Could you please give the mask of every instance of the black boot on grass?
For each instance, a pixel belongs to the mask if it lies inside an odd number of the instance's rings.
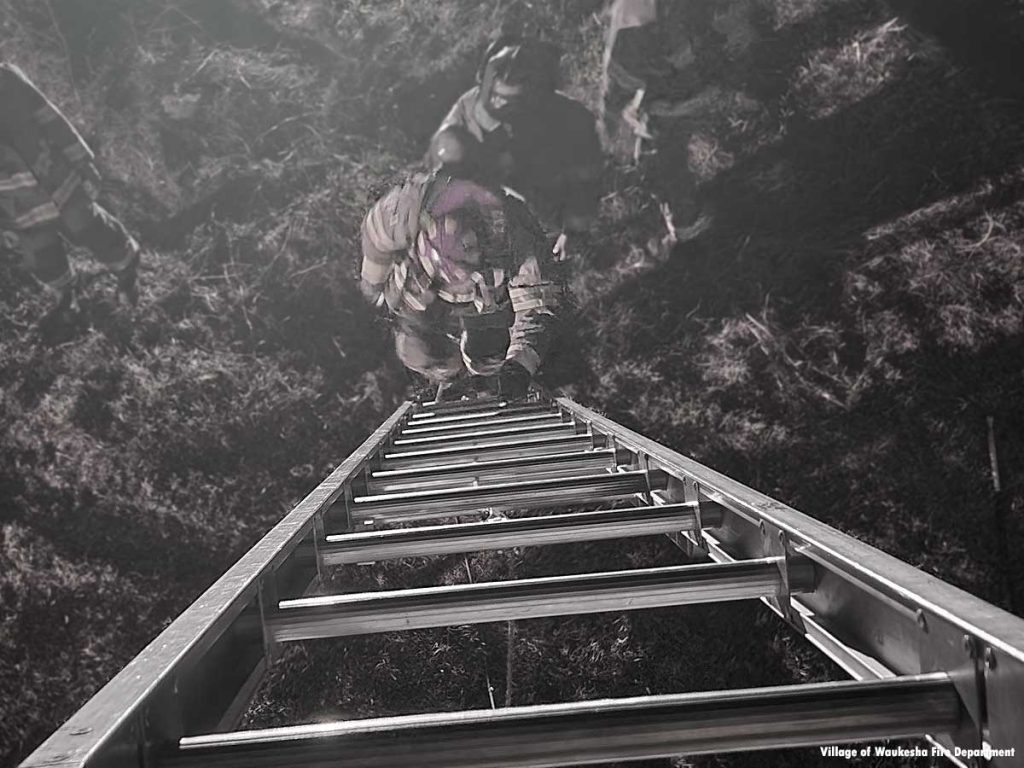
[[[70,337],[74,334],[80,318],[80,308],[77,296],[77,279],[60,289],[55,304],[42,315],[35,325],[37,331],[42,339],[48,343],[57,343]]]
[[[138,279],[138,267],[141,260],[141,253],[137,251],[131,262],[124,268],[116,272],[117,282],[117,292],[118,302],[124,306],[133,307],[137,305],[139,297]]]

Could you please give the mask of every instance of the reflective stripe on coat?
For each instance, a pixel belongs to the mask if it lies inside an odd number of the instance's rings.
[[[97,175],[92,163],[94,155],[81,136],[59,109],[48,100],[20,69],[8,64],[0,64],[0,140],[0,227],[17,230],[24,230],[58,221],[63,207],[80,202],[78,192],[83,191],[90,202],[95,200]]]

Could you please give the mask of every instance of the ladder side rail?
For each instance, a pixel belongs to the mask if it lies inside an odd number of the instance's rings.
[[[247,659],[253,664],[237,682],[243,693],[253,693],[264,663],[262,648],[264,640],[263,622],[259,610],[259,592],[274,581],[277,569],[283,568],[315,531],[317,520],[344,493],[346,486],[410,413],[412,403],[404,404],[236,563],[21,764],[23,768],[118,767],[148,765],[149,755],[188,734],[187,722],[194,722],[196,728],[209,730],[221,723],[223,712],[195,712],[193,707],[221,708],[221,697],[202,694],[195,686],[202,684],[205,671],[216,667],[219,660],[231,665]],[[227,701],[228,709],[237,712],[243,709],[237,701]],[[224,669],[219,669],[217,677],[223,679]]]
[[[684,487],[697,488],[701,497],[724,508],[723,524],[713,532],[702,531],[699,541],[709,556],[718,563],[773,555],[800,556],[814,563],[819,581],[815,592],[799,595],[781,594],[772,607],[827,654],[851,672],[908,675],[940,671],[948,673],[956,685],[973,722],[951,741],[942,741],[945,748],[978,749],[983,741],[996,749],[1016,749],[1015,757],[997,756],[989,763],[998,768],[1022,768],[1024,760],[1018,714],[1024,710],[1024,620],[972,595],[616,423],[562,396],[557,405],[621,447],[636,453],[651,469],[659,469],[670,475],[668,502],[682,501]],[[851,663],[851,653],[870,657],[865,664]]]

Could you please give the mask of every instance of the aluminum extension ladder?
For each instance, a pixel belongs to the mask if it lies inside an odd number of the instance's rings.
[[[485,400],[440,404],[403,404],[378,430],[22,765],[34,768],[61,766],[303,766],[461,768],[567,765],[670,755],[874,741],[922,735],[960,765],[1024,766],[1024,622],[570,401],[536,396],[527,404]],[[371,719],[251,731],[233,730],[282,644],[294,641],[425,627],[759,598],[852,676],[850,681]],[[336,564],[655,534],[666,533],[697,562],[693,565],[361,594],[316,595],[317,577]],[[488,508],[519,510],[562,505],[598,507],[615,498],[624,508],[470,523],[392,527],[388,523],[443,519]],[[990,763],[972,757],[988,748]]]

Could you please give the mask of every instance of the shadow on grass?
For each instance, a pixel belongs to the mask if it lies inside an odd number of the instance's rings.
[[[846,109],[816,120],[797,114],[789,120],[783,140],[760,151],[716,177],[701,195],[714,214],[714,226],[696,241],[680,244],[666,265],[622,286],[602,303],[631,302],[669,294],[675,307],[691,309],[699,301],[704,316],[728,313],[739,305],[756,311],[767,293],[799,310],[837,308],[843,265],[850,252],[862,248],[865,233],[875,226],[974,188],[979,182],[1018,166],[1024,158],[1024,144],[1018,127],[1024,114],[1024,104],[992,97],[974,76],[957,77],[944,62],[910,62],[903,76]],[[859,20],[860,27],[881,20],[876,3],[863,3],[859,9],[842,6],[765,38],[752,57],[761,76],[759,97],[777,100],[797,67],[813,51],[833,44]],[[1022,190],[1019,181],[1008,185],[995,184],[991,192],[942,221],[922,220],[919,235],[931,227],[954,227],[988,207],[1018,198]],[[966,39],[982,39],[998,16],[986,13],[977,22],[984,27]],[[1004,71],[1003,81],[1019,84],[1018,67]],[[979,52],[965,44],[954,48],[954,58]],[[686,131],[664,138],[668,155],[673,141],[690,137]],[[948,17],[963,22],[961,2],[944,3],[959,10]],[[1024,48],[1005,54],[1024,58]]]
[[[1024,69],[1024,5],[1018,0],[989,0],[983,4],[968,0],[890,0],[892,7],[908,22],[921,31],[935,36],[948,50],[957,64],[973,73],[978,88],[997,96],[1015,99],[1024,98],[1024,80],[1019,76]]]

